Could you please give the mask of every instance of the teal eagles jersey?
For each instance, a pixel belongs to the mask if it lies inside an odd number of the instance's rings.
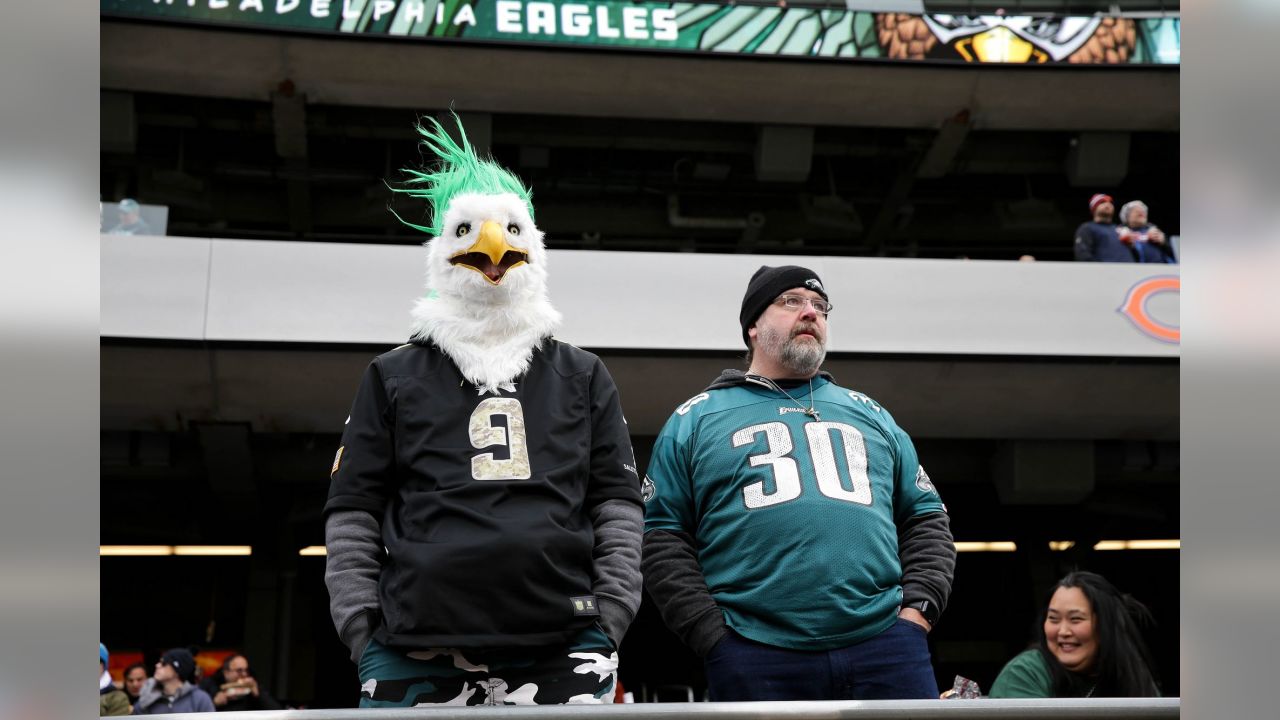
[[[911,440],[885,409],[863,394],[845,389],[821,376],[813,380],[813,403],[821,419],[815,419],[778,391],[750,382],[704,392],[683,403],[667,422],[655,443],[644,487],[647,532],[657,530],[688,533],[693,539],[709,590],[733,630],[750,639],[778,647],[813,650],[846,646],[881,633],[893,623],[902,598],[897,526],[912,517],[946,510],[918,459]],[[799,403],[809,406],[808,384],[789,391]]]

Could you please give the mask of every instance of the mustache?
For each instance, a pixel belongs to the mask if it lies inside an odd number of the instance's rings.
[[[800,334],[808,334],[819,340],[823,340],[824,338],[821,332],[815,324],[802,323],[795,326],[790,335],[790,339],[794,339]]]

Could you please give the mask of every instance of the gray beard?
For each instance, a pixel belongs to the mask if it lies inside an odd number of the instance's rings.
[[[763,341],[761,350],[778,357],[780,363],[790,372],[800,376],[810,376],[817,372],[825,358],[825,346],[820,342],[802,343],[793,338],[783,338],[779,332],[767,331],[762,334]]]

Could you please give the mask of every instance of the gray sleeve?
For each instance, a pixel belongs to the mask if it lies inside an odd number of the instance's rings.
[[[620,646],[622,638],[637,613],[641,599],[640,546],[643,528],[643,508],[630,500],[612,499],[600,503],[589,511],[595,537],[593,552],[593,592],[598,598],[601,625],[615,646]]]
[[[700,657],[705,657],[728,631],[722,612],[712,597],[699,563],[693,540],[687,533],[653,530],[644,535],[642,566],[646,588],[657,605],[666,625],[674,632]]]
[[[211,697],[206,693],[197,689],[194,693],[198,692],[193,699],[194,712],[204,712],[213,713],[217,710],[212,701]]]
[[[898,529],[899,555],[902,573],[903,602],[907,603],[922,600],[929,600],[942,612],[945,608],[950,594],[955,567],[956,552],[947,514],[942,511],[913,517]]]
[[[330,596],[330,608],[332,619],[340,637],[350,650],[353,663],[358,661],[379,620],[379,598],[378,587],[383,550],[379,522],[369,513],[359,509],[329,512],[325,522],[325,537],[327,552],[325,580]]]

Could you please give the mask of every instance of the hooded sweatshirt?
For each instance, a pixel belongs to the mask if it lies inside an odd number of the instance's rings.
[[[772,646],[803,650],[832,649],[862,642],[894,624],[900,605],[925,599],[941,611],[949,595],[956,557],[944,504],[918,460],[912,441],[887,411],[866,395],[836,385],[827,373],[789,387],[735,370],[726,370],[708,389],[679,406],[656,440],[644,486],[647,504],[643,562],[644,582],[667,623],[698,655],[705,656],[729,628],[749,639]]]
[[[209,695],[189,682],[184,682],[173,696],[165,696],[162,685],[152,678],[147,680],[140,693],[138,701],[134,709],[133,715],[145,715],[175,713],[215,712],[215,708]]]

